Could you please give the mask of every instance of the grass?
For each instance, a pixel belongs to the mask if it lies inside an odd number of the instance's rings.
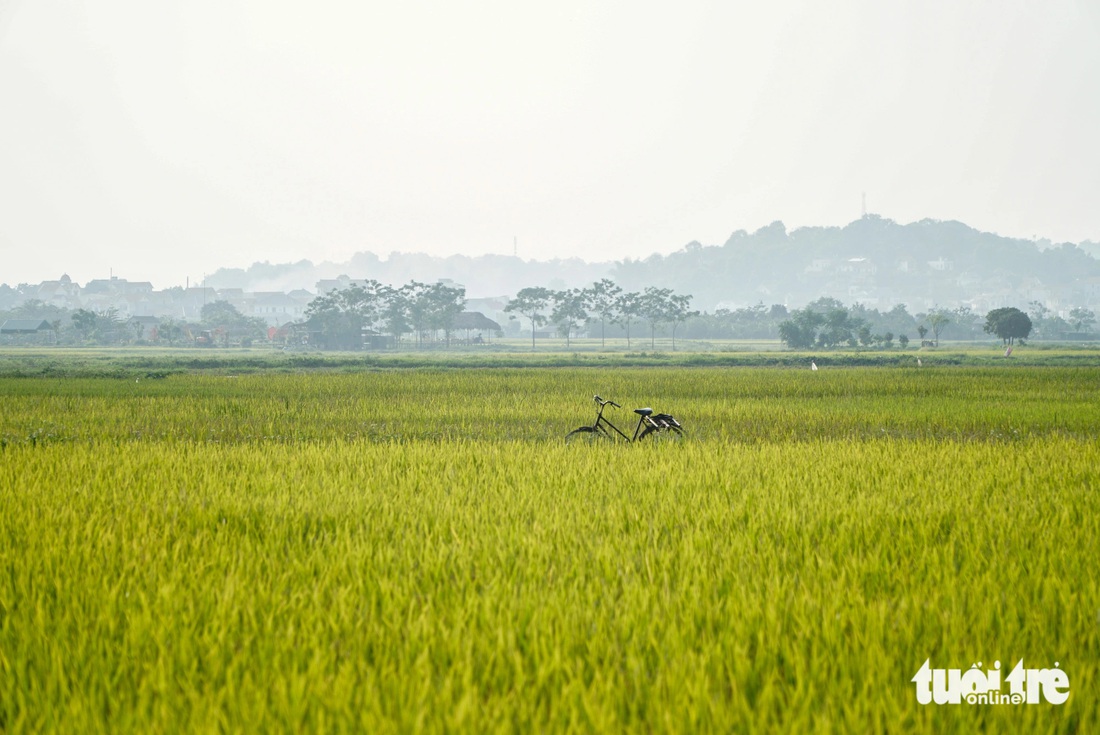
[[[592,345],[564,350],[559,345],[531,351],[529,347],[492,345],[485,348],[396,352],[285,352],[268,348],[241,348],[219,349],[138,347],[130,348],[0,348],[0,377],[78,377],[139,378],[203,372],[237,374],[311,371],[315,370],[353,372],[382,369],[437,368],[594,367],[611,368],[638,367],[809,367],[811,360],[820,366],[875,367],[906,367],[929,366],[1094,366],[1100,364],[1100,349],[1093,347],[1045,344],[1017,348],[1009,359],[997,345],[945,344],[942,348],[919,350],[798,352],[778,349],[778,342],[769,349],[757,349],[765,345],[731,341],[711,344],[703,351],[670,351],[667,344],[659,351],[648,350],[643,344],[630,351],[619,345],[605,351]]]
[[[1100,673],[1100,585],[1092,571],[1100,551],[1100,368],[1001,364],[995,366],[837,367],[817,371],[744,367],[526,367],[273,371],[229,375],[220,369],[146,377],[9,377],[0,380],[0,732],[300,731],[965,732],[980,731],[1089,732],[1099,723],[1095,684]],[[1066,705],[918,706],[910,679],[927,658],[943,669],[1000,659],[1008,670],[1021,656],[1030,667],[1062,666],[1071,681]],[[675,446],[564,446],[562,434],[592,417],[592,393],[624,403],[611,417],[626,424],[630,407],[647,404],[680,417],[691,439]]]

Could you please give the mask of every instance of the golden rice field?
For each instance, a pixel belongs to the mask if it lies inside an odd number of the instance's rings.
[[[0,732],[860,732],[1095,732],[1100,717],[1100,367],[996,367],[773,369],[562,367],[172,375],[162,378],[0,378]],[[1070,681],[1066,703],[920,705],[911,680],[921,667],[964,669],[1000,660],[1005,675],[1021,658],[1034,669],[1058,665]],[[594,417],[594,392],[625,405],[607,414],[623,427],[643,404],[678,416],[689,436],[675,444],[564,445],[563,434]]]

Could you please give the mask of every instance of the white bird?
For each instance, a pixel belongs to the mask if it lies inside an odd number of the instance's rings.
[[[815,362],[811,360],[811,369],[812,371],[816,371],[819,369],[818,368]]]
[[[918,358],[917,363],[918,363],[918,367],[922,366],[922,363],[920,358]]]

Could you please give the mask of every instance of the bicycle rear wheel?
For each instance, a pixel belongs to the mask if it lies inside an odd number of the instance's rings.
[[[677,443],[683,440],[684,434],[681,428],[673,426],[669,426],[660,429],[649,427],[639,436],[638,441],[648,438],[647,443]]]

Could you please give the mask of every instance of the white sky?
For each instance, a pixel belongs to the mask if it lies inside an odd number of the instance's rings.
[[[843,225],[857,218],[866,191],[868,210],[904,223],[926,218],[953,219],[1007,236],[1100,241],[1100,2],[1093,0],[799,0],[639,2],[596,0],[347,1],[221,0],[0,0],[0,283],[37,282],[67,273],[79,282],[114,275],[167,288],[224,266],[245,267],[255,261],[345,260],[358,250],[510,255],[517,236],[521,258],[609,260],[675,251],[691,240],[720,245],[736,228],[752,231],[779,218],[788,226]]]

